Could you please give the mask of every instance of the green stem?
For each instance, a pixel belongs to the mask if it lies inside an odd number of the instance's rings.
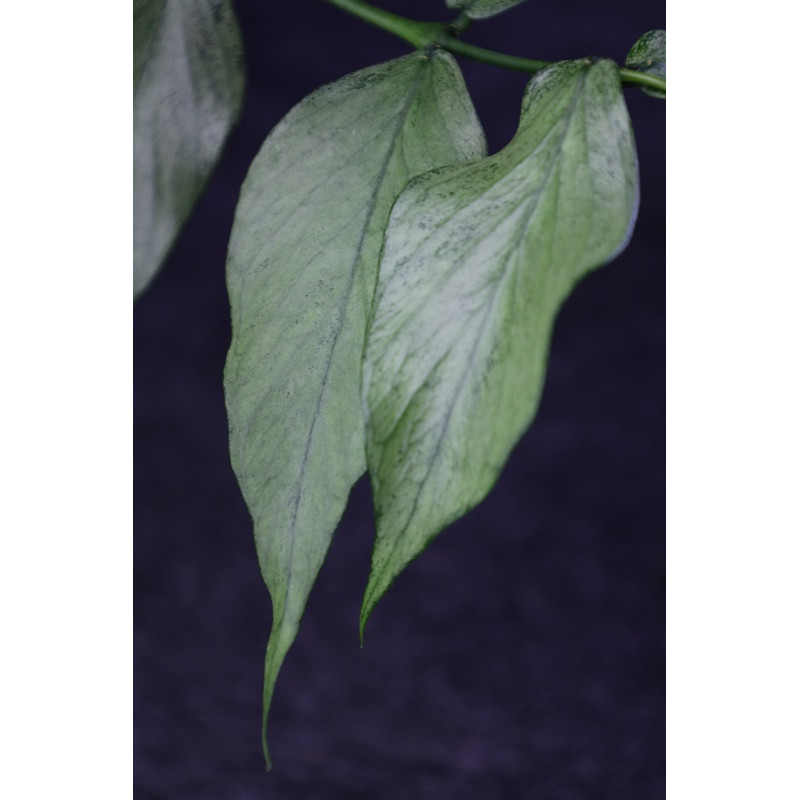
[[[438,38],[436,44],[453,53],[496,66],[511,70],[524,72],[532,74],[548,66],[551,62],[523,58],[486,49],[459,40],[446,33]]]
[[[447,27],[457,35],[464,33],[471,25],[473,21],[466,12],[462,12],[457,19],[456,19]]]
[[[418,49],[422,49],[435,45],[456,54],[506,69],[533,74],[548,66],[551,62],[523,58],[486,49],[462,41],[450,33],[460,34],[466,30],[471,20],[463,13],[451,24],[421,22],[397,15],[373,6],[363,0],[325,0],[330,4],[403,39]],[[620,77],[624,86],[639,85],[666,93],[666,80],[651,75],[626,68],[619,68]]]
[[[657,90],[666,93],[666,80],[653,75],[624,68],[619,68],[620,77],[624,86],[631,85],[638,85]]]
[[[409,19],[375,7],[361,0],[325,0],[330,4],[339,8],[406,41],[421,50],[433,44],[444,32],[448,26],[443,23],[427,23]]]

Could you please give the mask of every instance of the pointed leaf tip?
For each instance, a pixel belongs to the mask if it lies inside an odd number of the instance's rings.
[[[281,611],[278,609],[273,613],[280,614],[273,626],[265,655],[262,702],[262,719],[261,734],[262,750],[265,762],[266,771],[271,771],[272,763],[268,743],[268,725],[269,713],[278,675],[287,653],[297,635],[297,626],[287,625]]]
[[[365,591],[360,612],[359,629],[359,636],[362,650],[364,646],[365,630],[368,621],[381,596],[385,593],[385,589],[376,595],[375,590],[375,581],[374,572],[371,571]]]
[[[265,772],[268,773],[272,772],[273,766],[269,752],[267,743],[265,738],[262,738],[262,745],[263,755],[265,763]]]

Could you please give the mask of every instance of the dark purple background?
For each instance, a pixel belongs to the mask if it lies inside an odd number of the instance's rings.
[[[665,512],[664,103],[626,89],[640,154],[643,203],[631,245],[613,264],[585,278],[559,316],[541,409],[487,500],[444,534],[398,580],[369,621],[365,650],[358,647],[357,622],[373,537],[369,484],[358,482],[309,603],[301,632],[283,667],[271,715],[272,774],[264,773],[259,736],[263,654],[271,619],[268,595],[258,572],[250,521],[229,465],[221,374],[230,334],[224,275],[225,253],[239,186],[265,135],[295,103],[323,83],[407,51],[403,43],[319,2],[235,1],[247,52],[248,89],[243,114],[203,198],[161,273],[135,307],[135,611],[135,799],[384,798],[401,800],[495,798],[647,800],[664,794],[664,534]],[[550,60],[596,54],[622,60],[639,33],[665,25],[662,3],[565,0],[547,5],[531,2],[471,28],[467,40],[511,53]],[[460,60],[493,152],[514,133],[525,76]],[[383,8],[434,19],[441,3],[384,1]]]

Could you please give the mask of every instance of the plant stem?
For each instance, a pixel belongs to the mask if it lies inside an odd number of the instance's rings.
[[[462,12],[456,20],[455,20],[448,26],[450,30],[459,35],[465,32],[471,25],[473,21],[466,12]]]
[[[511,70],[524,72],[532,74],[548,66],[551,62],[527,59],[482,48],[462,41],[445,33],[437,39],[436,44],[449,51],[475,60]]]
[[[631,85],[638,85],[657,90],[666,93],[666,80],[653,75],[624,68],[619,68],[620,77],[624,86]]]
[[[325,0],[330,4],[335,6],[363,20],[403,39],[417,48],[422,49],[431,45],[444,33],[448,26],[444,23],[427,23],[409,19],[375,7],[361,0]]]
[[[548,66],[551,62],[523,58],[486,49],[465,42],[452,35],[451,31],[457,34],[463,33],[472,21],[463,13],[451,24],[422,22],[397,15],[371,5],[363,0],[325,0],[330,4],[403,39],[418,49],[422,49],[435,45],[456,54],[507,69],[533,74]],[[666,93],[666,81],[656,76],[624,68],[619,68],[619,75],[624,86],[638,85]]]

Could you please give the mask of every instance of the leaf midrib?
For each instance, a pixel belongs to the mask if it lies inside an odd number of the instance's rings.
[[[412,104],[426,71],[433,62],[430,58],[420,63],[420,74],[415,78],[409,91],[389,146],[382,162],[377,181],[366,206],[372,206],[365,218],[354,255],[345,293],[337,310],[342,320],[331,342],[330,351],[308,436],[297,482],[299,487],[295,495],[291,521],[289,556],[286,573],[292,575],[297,540],[296,529],[299,508],[303,493],[303,487],[308,459],[323,399],[326,393],[333,357],[342,331],[345,325],[344,313],[352,295],[355,278],[367,233],[375,211],[376,199],[385,179],[386,173]],[[281,624],[285,615],[291,578],[286,583],[281,611]]]

